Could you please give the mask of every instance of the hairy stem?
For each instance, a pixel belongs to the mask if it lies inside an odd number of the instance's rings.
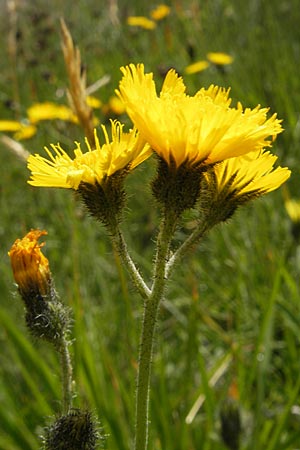
[[[72,372],[73,372],[70,354],[68,346],[69,346],[69,343],[65,336],[62,339],[61,345],[59,350],[60,354],[61,361],[62,377],[62,391],[63,396],[62,401],[62,406],[63,414],[67,414],[72,407]]]
[[[133,283],[142,297],[142,298],[146,298],[150,296],[151,291],[146,284],[143,278],[138,270],[129,253],[127,247],[125,240],[119,228],[115,227],[111,235],[112,241],[115,248],[118,253],[122,259],[123,262],[129,273]]]
[[[187,252],[197,244],[198,244],[201,239],[208,230],[212,228],[212,225],[206,221],[199,223],[198,227],[190,234],[190,235],[181,245],[172,256],[169,260],[166,266],[166,276],[169,277],[177,262],[186,255]]]
[[[136,429],[135,442],[135,450],[147,450],[148,440],[149,395],[150,387],[151,369],[156,322],[160,303],[163,297],[166,283],[165,270],[169,252],[170,242],[176,226],[176,220],[170,215],[166,215],[162,222],[157,242],[157,250],[154,268],[154,273],[153,284],[150,296],[145,299],[142,332],[140,344],[139,363],[137,382],[136,413],[136,418],[135,425]]]

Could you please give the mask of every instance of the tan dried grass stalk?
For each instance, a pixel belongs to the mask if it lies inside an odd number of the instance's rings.
[[[93,110],[87,103],[86,99],[87,95],[86,90],[86,73],[82,68],[80,51],[78,47],[74,47],[73,39],[63,19],[61,19],[62,41],[62,48],[70,85],[67,93],[69,102],[77,117],[91,146],[95,145],[94,138]]]

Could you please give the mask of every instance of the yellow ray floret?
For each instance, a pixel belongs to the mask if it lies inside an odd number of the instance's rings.
[[[273,155],[268,151],[256,151],[243,156],[228,159],[214,166],[213,171],[215,175],[216,187],[217,193],[225,189],[227,193],[234,193],[235,197],[252,194],[261,195],[273,191],[279,187],[289,178],[291,173],[289,169],[280,167],[274,169],[274,165],[278,157]],[[209,177],[208,173],[204,173],[204,177]]]
[[[55,145],[51,144],[51,150],[45,147],[49,159],[43,157],[37,154],[31,155],[28,159],[28,167],[31,172],[31,176],[28,183],[34,186],[70,188],[77,190],[81,182],[94,185],[97,183],[101,184],[105,178],[111,176],[116,172],[125,168],[132,169],[141,163],[151,155],[151,150],[135,129],[127,133],[123,132],[123,125],[117,121],[111,122],[111,140],[109,137],[106,129],[103,125],[102,127],[105,138],[105,143],[101,146],[95,129],[95,149],[91,149],[87,139],[85,140],[88,150],[83,154],[80,144],[76,141],[76,148],[72,159],[59,144]]]
[[[194,96],[190,96],[185,93],[186,88],[181,77],[172,69],[167,74],[163,84],[161,92],[157,95],[152,73],[145,74],[143,64],[135,65],[131,64],[121,68],[123,76],[117,93],[122,100],[132,121],[144,139],[151,145],[152,149],[168,163],[175,161],[177,167],[184,162],[209,164],[221,161],[228,158],[235,157],[270,146],[275,137],[282,131],[281,121],[276,118],[276,114],[267,119],[268,109],[258,106],[253,109],[244,109],[240,103],[235,107],[230,106],[229,90],[212,85],[207,89],[202,88]]]

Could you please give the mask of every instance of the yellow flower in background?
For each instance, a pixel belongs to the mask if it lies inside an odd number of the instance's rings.
[[[225,160],[220,163],[213,166],[212,172],[208,171],[203,174],[208,180],[213,173],[217,195],[223,191],[228,196],[236,199],[244,195],[256,197],[272,191],[281,186],[290,176],[291,172],[289,169],[280,167],[274,169],[274,165],[277,160],[277,156],[273,155],[268,151],[255,151],[239,157],[232,158]]]
[[[38,245],[38,240],[42,235],[47,235],[47,231],[32,230],[21,239],[17,239],[9,252],[14,278],[20,290],[23,294],[28,295],[32,292],[37,292],[41,295],[46,295],[49,291],[51,276],[48,259],[43,254],[40,250],[44,243]]]
[[[97,98],[93,96],[88,96],[87,95],[86,100],[87,105],[94,109],[98,109],[101,108],[102,104],[102,102]]]
[[[63,105],[59,105],[51,102],[46,102],[44,103],[37,103],[28,108],[27,113],[28,118],[30,122],[34,124],[40,121],[47,120],[52,120],[56,119],[78,123],[77,117],[72,110],[72,109],[67,106]]]
[[[218,65],[228,65],[232,63],[233,61],[233,57],[230,55],[226,53],[218,52],[209,52],[207,55],[207,59],[212,63]]]
[[[131,170],[148,158],[151,154],[151,150],[135,129],[127,133],[123,132],[123,125],[117,121],[111,122],[111,140],[109,137],[105,127],[101,126],[105,137],[105,143],[101,146],[95,130],[95,138],[96,148],[92,149],[87,140],[85,140],[88,150],[83,154],[80,145],[77,141],[73,159],[65,152],[59,144],[55,145],[51,144],[51,151],[46,147],[45,149],[48,155],[49,159],[43,157],[37,154],[28,156],[28,167],[31,172],[31,176],[28,182],[33,186],[52,187],[71,188],[77,190],[80,184],[84,183],[93,185],[100,184],[108,177],[121,170],[127,168]]]
[[[210,63],[208,61],[204,60],[200,60],[200,61],[193,63],[189,65],[185,68],[185,73],[188,74],[192,74],[200,72],[206,70],[210,65]]]
[[[28,139],[35,135],[37,131],[37,130],[36,126],[29,123],[11,120],[0,120],[0,131],[9,132],[14,132],[14,139],[19,140],[23,140]]]
[[[12,120],[0,120],[0,131],[9,132],[13,132],[20,131],[22,127],[22,123],[18,121]]]
[[[107,103],[103,105],[102,109],[103,113],[107,115],[113,113],[111,114],[117,115],[117,116],[122,114],[125,112],[125,108],[124,104],[120,99],[120,98],[114,95],[110,97]]]
[[[150,12],[150,16],[151,16],[153,20],[158,21],[163,19],[169,15],[170,13],[170,7],[164,4],[160,4]]]
[[[259,104],[255,109],[248,108],[244,109],[239,102],[236,107],[230,107],[229,90],[212,85],[208,89],[202,88],[192,97],[185,93],[186,88],[181,77],[172,69],[167,73],[159,96],[157,95],[152,73],[145,74],[143,65],[131,65],[121,68],[123,75],[117,93],[123,101],[128,114],[141,135],[158,155],[169,164],[174,163],[177,167],[186,162],[193,165],[206,165],[219,162],[225,159],[238,156],[270,146],[278,133],[282,132],[281,121],[277,119],[275,114],[267,118],[268,108],[261,108]]]
[[[147,30],[151,30],[155,28],[156,27],[156,23],[152,20],[148,19],[147,17],[141,16],[129,16],[127,19],[127,24],[130,26],[140,27]]]
[[[34,136],[37,132],[37,128],[35,125],[31,124],[24,124],[14,135],[14,139],[19,140],[24,140],[29,139]]]
[[[300,201],[299,199],[295,199],[287,198],[285,202],[285,207],[288,214],[293,223],[300,223]]]

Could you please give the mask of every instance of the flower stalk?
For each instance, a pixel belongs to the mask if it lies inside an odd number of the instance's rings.
[[[69,342],[64,335],[61,341],[61,346],[59,350],[62,375],[62,414],[68,414],[72,408],[72,402],[73,398],[72,391],[72,377],[73,371],[71,359],[69,350],[69,346],[70,342]]]
[[[167,280],[166,273],[166,265],[169,257],[170,243],[175,230],[177,221],[173,214],[164,214],[160,230],[157,241],[156,257],[154,265],[154,278],[150,296],[145,299],[141,339],[140,344],[139,363],[137,379],[136,413],[135,420],[135,450],[146,450],[148,442],[148,428],[149,408],[150,386],[153,347],[157,317],[161,301],[163,298]]]

